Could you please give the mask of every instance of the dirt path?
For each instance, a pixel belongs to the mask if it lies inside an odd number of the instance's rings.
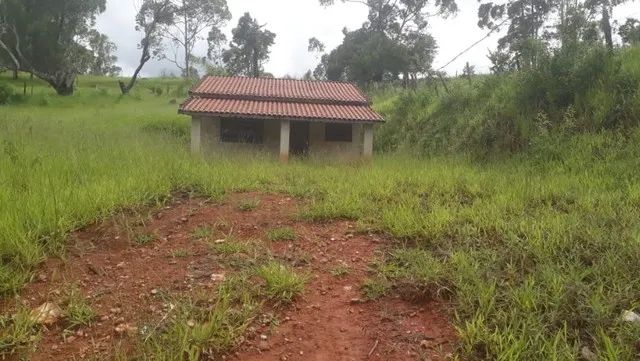
[[[160,319],[166,307],[162,294],[189,294],[198,290],[216,290],[216,281],[210,275],[232,272],[208,244],[194,236],[205,226],[233,236],[241,241],[260,240],[270,248],[275,257],[288,262],[311,276],[304,295],[290,307],[275,311],[279,322],[262,325],[258,322],[250,328],[245,341],[227,360],[443,360],[452,349],[455,333],[448,320],[446,308],[437,302],[417,304],[394,298],[385,298],[367,302],[363,301],[361,287],[369,272],[368,265],[387,244],[375,235],[355,234],[353,222],[310,223],[297,220],[298,202],[283,195],[245,193],[231,195],[221,204],[213,204],[204,200],[183,198],[160,210],[152,210],[142,216],[132,213],[89,227],[74,234],[74,244],[66,261],[50,260],[42,268],[37,281],[26,288],[18,301],[33,309],[45,302],[58,302],[72,285],[76,285],[99,315],[99,322],[69,333],[61,322],[49,328],[29,360],[66,360],[111,355],[115,345],[134,347],[136,337],[127,336],[127,328],[135,331]],[[268,242],[265,236],[269,229],[283,226],[293,227],[297,235],[296,241]]]

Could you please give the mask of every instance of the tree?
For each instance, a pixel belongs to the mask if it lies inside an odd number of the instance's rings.
[[[105,10],[105,0],[51,0],[46,2],[34,0],[0,0],[0,48],[11,61],[15,68],[27,71],[51,85],[59,95],[72,95],[77,74],[88,68],[93,55],[83,44],[87,43],[95,23],[96,16]]]
[[[259,25],[256,19],[252,18],[249,13],[245,13],[239,20],[237,27],[232,30],[233,37],[228,50],[224,51],[223,56],[223,61],[229,73],[236,75],[243,75],[253,77],[260,77],[264,72],[263,65],[269,58],[270,52],[270,48],[274,43],[276,34],[266,29],[264,29],[265,25]]]
[[[191,61],[194,48],[198,40],[204,40],[201,36],[202,32],[208,29],[212,30],[209,34],[211,38],[211,33],[225,25],[227,21],[231,19],[231,13],[229,12],[226,0],[171,0],[175,10],[174,22],[166,30],[165,35],[182,53],[182,60],[178,60],[178,54],[175,48],[174,58],[166,58],[172,62],[180,69],[185,77],[188,78],[192,75],[193,67]]]
[[[475,74],[475,66],[469,64],[467,61],[463,69],[462,74],[463,77],[467,78],[468,82],[471,83],[471,79]]]
[[[127,94],[134,87],[140,72],[146,63],[154,57],[159,58],[163,57],[162,35],[168,26],[173,25],[173,15],[175,10],[174,6],[170,0],[145,0],[142,4],[136,17],[136,30],[143,33],[143,37],[137,47],[141,50],[140,60],[137,67],[127,85],[123,81],[119,81],[120,89],[123,94]]]
[[[383,31],[394,40],[400,40],[403,36],[416,31],[424,31],[426,27],[428,18],[434,16],[439,16],[446,17],[457,12],[457,5],[455,0],[435,0],[433,6],[431,14],[428,8],[432,5],[429,0],[339,0],[343,3],[354,3],[364,5],[369,9],[368,22],[370,28],[376,31]],[[320,4],[324,6],[330,6],[335,4],[336,0],[319,0]]]
[[[105,34],[102,34],[95,30],[91,30],[88,41],[88,49],[91,51],[93,59],[89,65],[88,73],[92,75],[103,76],[116,76],[121,72],[121,68],[116,65],[117,61],[117,57],[113,53],[117,50],[117,46],[112,42],[109,39]]]
[[[324,76],[327,80],[340,81],[351,81],[363,84],[373,81],[378,82],[385,80],[397,79],[408,67],[409,61],[404,47],[388,38],[385,34],[378,32],[372,32],[364,28],[355,31],[346,33],[342,44],[321,59],[321,63],[315,73]]]
[[[640,22],[636,19],[631,18],[627,18],[625,23],[619,27],[619,34],[624,44],[631,45],[640,43]]]
[[[323,53],[325,50],[325,46],[321,41],[314,37],[309,39],[308,51],[314,53],[312,52],[319,53]]]
[[[345,37],[342,45],[323,58],[315,73],[319,74],[324,73],[328,79],[337,76],[336,70],[343,69],[342,75],[347,79],[361,82],[376,81],[386,78],[397,78],[402,74],[406,85],[407,81],[432,72],[431,65],[437,48],[435,40],[427,32],[427,19],[431,16],[446,17],[458,11],[455,0],[439,0],[432,3],[427,0],[340,0],[344,3],[356,3],[364,5],[369,9],[368,19],[360,29],[352,32],[344,31]],[[329,6],[334,4],[336,0],[319,0],[322,5]],[[363,60],[351,55],[360,54]],[[364,65],[370,69],[362,69]]]
[[[514,64],[509,67],[522,68],[529,68],[536,67],[542,47],[540,46],[543,26],[554,8],[553,0],[512,0],[501,4],[490,2],[481,4],[478,10],[479,24],[480,28],[494,29],[508,23],[508,29],[506,34],[498,40],[498,51],[507,54]]]

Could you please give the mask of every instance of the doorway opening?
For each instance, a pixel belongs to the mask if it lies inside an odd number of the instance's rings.
[[[300,156],[308,154],[309,150],[309,122],[292,121],[291,123],[290,136],[290,150],[291,154]]]

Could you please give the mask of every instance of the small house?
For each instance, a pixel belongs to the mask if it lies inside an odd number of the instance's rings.
[[[179,113],[192,116],[191,147],[193,152],[222,152],[228,150],[262,150],[279,155],[281,160],[287,161],[290,155],[321,154],[352,158],[363,157],[368,160],[372,157],[374,125],[384,122],[383,118],[371,108],[370,102],[355,85],[348,83],[265,78],[227,77],[207,76],[192,89],[187,100],[180,106]]]

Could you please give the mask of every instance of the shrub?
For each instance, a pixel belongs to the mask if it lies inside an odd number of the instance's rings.
[[[0,83],[0,105],[4,105],[8,103],[14,93],[13,88],[8,84],[4,83]]]

